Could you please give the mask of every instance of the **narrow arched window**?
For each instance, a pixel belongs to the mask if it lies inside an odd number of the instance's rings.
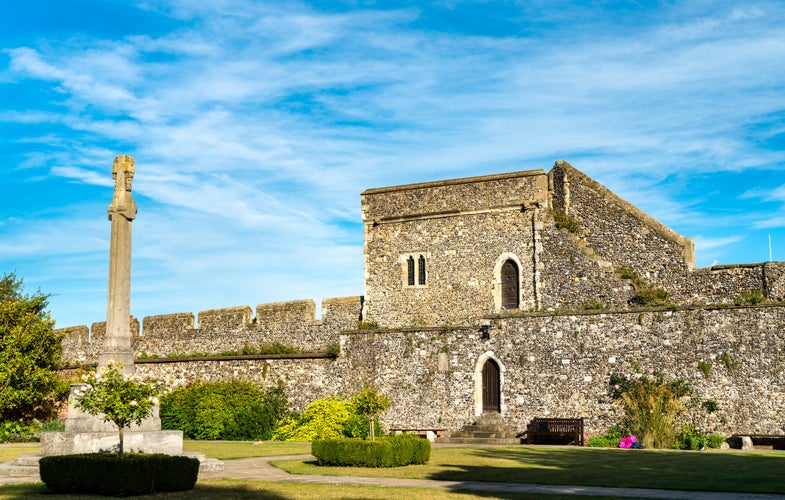
[[[425,285],[426,281],[426,263],[424,255],[420,255],[418,259],[418,281],[419,285]]]
[[[501,305],[503,309],[515,309],[519,308],[519,298],[520,294],[519,281],[519,272],[517,264],[512,260],[506,260],[502,266],[501,271],[502,301]]]
[[[410,255],[407,260],[407,282],[409,286],[415,286],[415,267],[414,258]]]

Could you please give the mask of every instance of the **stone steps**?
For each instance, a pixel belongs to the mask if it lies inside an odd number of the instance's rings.
[[[9,477],[39,477],[39,469],[38,465],[19,465],[14,462],[5,462],[0,464],[0,476]]]
[[[185,456],[198,459],[200,463],[199,472],[207,472],[224,471],[224,462],[218,460],[213,458],[208,458],[203,454],[196,452],[183,452],[182,455]]]
[[[515,437],[516,433],[515,430],[510,428],[502,417],[496,413],[488,413],[480,416],[475,423],[465,425],[459,430],[452,432],[449,437],[436,439],[436,443],[480,445],[486,444],[499,445],[513,445],[520,444],[520,439]]]

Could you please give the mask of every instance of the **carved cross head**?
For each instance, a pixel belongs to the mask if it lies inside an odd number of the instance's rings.
[[[125,155],[122,155],[115,157],[112,169],[112,175],[115,182],[115,191],[119,190],[132,191],[132,182],[135,169],[133,156]]]

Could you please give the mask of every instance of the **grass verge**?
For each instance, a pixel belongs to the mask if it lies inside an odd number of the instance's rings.
[[[693,452],[654,450],[623,450],[615,449],[510,447],[512,448],[435,448],[428,464],[389,469],[334,467],[319,467],[314,460],[276,461],[272,464],[294,474],[359,476],[446,480],[510,482],[593,486],[760,493],[785,493],[785,454],[778,452],[765,453],[717,452]]]

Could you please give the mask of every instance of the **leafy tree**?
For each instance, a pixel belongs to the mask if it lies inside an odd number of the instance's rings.
[[[58,407],[65,399],[68,393],[68,384],[60,378],[56,370],[62,355],[62,336],[53,331],[54,322],[45,310],[49,296],[40,292],[30,295],[23,294],[23,280],[16,277],[14,272],[0,277],[0,419],[30,421],[34,419],[47,420],[55,414]]]
[[[133,423],[140,424],[143,419],[151,415],[154,408],[158,403],[157,397],[162,391],[162,385],[156,381],[143,381],[136,376],[121,373],[120,369],[123,364],[110,361],[108,366],[99,368],[98,372],[84,375],[82,380],[86,383],[82,388],[75,391],[77,401],[76,406],[87,413],[98,416],[104,415],[105,421],[111,421],[118,427],[119,437],[119,458],[123,457],[124,448],[123,444],[124,428],[129,426]]]
[[[391,406],[391,402],[389,398],[379,393],[371,387],[366,386],[362,391],[353,396],[353,402],[357,411],[365,416],[369,422],[370,440],[375,440],[374,423],[375,417],[387,410]]]

